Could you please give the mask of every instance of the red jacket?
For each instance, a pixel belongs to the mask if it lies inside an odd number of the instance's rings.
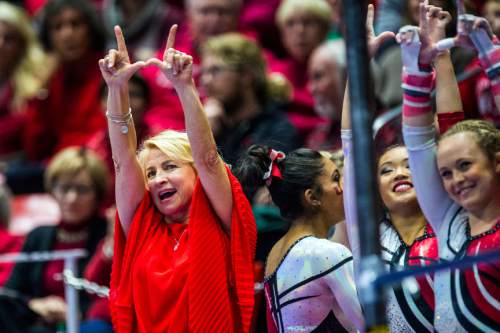
[[[26,129],[24,135],[24,148],[29,158],[36,161],[45,160],[66,147],[78,145],[85,145],[90,138],[98,131],[106,128],[106,120],[101,108],[100,97],[100,90],[102,79],[98,64],[99,55],[95,54],[90,56],[76,66],[72,65],[61,65],[51,79],[48,85],[48,94],[46,98],[32,101],[28,109]]]

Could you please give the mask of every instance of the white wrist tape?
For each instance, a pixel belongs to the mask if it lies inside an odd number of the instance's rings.
[[[419,72],[419,56],[421,45],[418,28],[419,27],[407,25],[402,27],[401,27],[398,33],[398,40],[405,39],[400,43],[402,54],[402,61],[404,66],[408,72]]]
[[[437,43],[436,44],[436,48],[438,52],[442,52],[450,49],[454,47],[455,46],[455,42],[454,38],[446,38],[441,40]]]

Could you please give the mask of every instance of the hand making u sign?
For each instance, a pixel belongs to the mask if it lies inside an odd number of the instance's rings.
[[[170,29],[163,57],[163,61],[155,58],[149,59],[147,62],[148,66],[150,64],[157,66],[164,74],[176,89],[180,88],[181,86],[193,83],[192,73],[193,58],[189,55],[174,48],[177,29],[177,25],[173,25]]]
[[[125,85],[135,72],[142,68],[147,64],[143,61],[139,61],[131,64],[129,57],[123,34],[121,28],[115,25],[114,29],[118,50],[114,49],[109,50],[107,55],[102,59],[99,60],[99,66],[103,77],[107,85],[121,87]]]

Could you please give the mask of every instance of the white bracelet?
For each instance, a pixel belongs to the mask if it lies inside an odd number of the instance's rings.
[[[130,122],[132,119],[132,115],[131,108],[129,108],[129,112],[124,115],[113,115],[108,112],[110,111],[106,111],[106,116],[111,122],[122,126],[120,130],[123,134],[127,134],[129,132],[129,128],[128,126]]]

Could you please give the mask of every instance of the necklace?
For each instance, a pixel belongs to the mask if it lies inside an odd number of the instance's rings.
[[[60,241],[64,243],[72,243],[81,242],[87,239],[90,233],[86,230],[84,230],[76,232],[71,232],[61,229],[57,231],[57,235],[56,236],[58,241]]]
[[[172,237],[176,244],[174,245],[173,250],[176,251],[177,251],[178,248],[180,244],[180,240],[181,241],[183,236],[186,231],[186,230],[185,228],[181,234],[178,239],[176,238],[172,235]]]

